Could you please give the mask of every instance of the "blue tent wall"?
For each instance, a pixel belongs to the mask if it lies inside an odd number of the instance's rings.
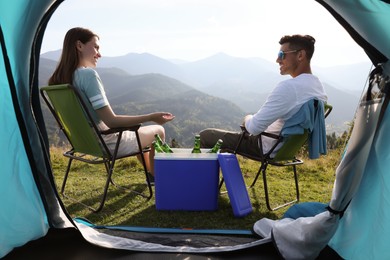
[[[390,49],[388,44],[390,41],[390,34],[388,34],[386,25],[390,23],[389,9],[389,5],[386,1],[352,0],[335,1],[325,0],[315,0],[325,7],[344,28],[356,42],[358,44],[363,48],[374,65],[387,62],[390,54]]]
[[[390,200],[388,199],[390,190],[390,177],[388,167],[390,148],[389,144],[390,116],[388,107],[379,128],[368,156],[368,162],[359,188],[355,196],[352,200],[340,222],[339,226],[329,245],[343,257],[347,259],[390,259],[390,254],[387,239],[390,228]],[[388,59],[390,55],[390,7],[390,1],[381,1],[353,0],[335,1],[325,0],[319,2],[324,5],[345,28],[359,45],[363,47],[375,66],[382,65],[384,76],[390,76],[390,65]]]
[[[39,192],[36,187],[26,153],[16,117],[14,113],[13,103],[7,82],[6,74],[3,65],[0,65],[0,72],[2,76],[0,78],[0,94],[1,98],[0,107],[0,116],[3,126],[0,131],[0,147],[1,168],[0,183],[0,198],[2,199],[0,203],[0,235],[0,258],[8,252],[16,246],[20,246],[30,240],[35,239],[45,234],[48,228],[45,218],[45,214]],[[3,53],[1,50],[0,57],[3,58]]]
[[[390,189],[389,161],[390,151],[390,137],[389,133],[390,129],[390,114],[388,110],[385,114],[381,125],[379,128],[368,158],[368,163],[358,191],[345,213],[344,217],[340,221],[339,227],[329,244],[334,249],[345,259],[390,259],[390,251],[388,239],[390,228],[390,201],[389,197]]]
[[[48,157],[46,151],[42,146],[43,142],[34,118],[31,101],[33,89],[38,87],[33,84],[34,75],[38,70],[38,62],[34,60],[35,45],[40,47],[41,39],[37,35],[43,36],[38,29],[45,26],[41,22],[54,0],[41,1],[4,1],[0,2],[1,47],[0,54],[0,117],[2,124],[0,131],[0,156],[1,160],[0,181],[0,239],[0,258],[16,246],[20,246],[29,241],[45,235],[50,226],[57,227],[71,226],[69,221],[62,210],[61,203],[58,199],[51,175]]]

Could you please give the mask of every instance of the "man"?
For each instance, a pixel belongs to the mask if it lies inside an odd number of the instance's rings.
[[[316,98],[325,102],[328,99],[324,89],[318,78],[312,74],[310,62],[314,52],[315,39],[311,36],[307,35],[294,35],[282,37],[279,42],[280,48],[276,62],[279,63],[281,75],[290,75],[292,78],[283,81],[278,84],[271,93],[264,104],[256,114],[245,116],[243,124],[250,135],[243,140],[237,152],[239,154],[248,155],[261,156],[256,135],[265,132],[279,134],[286,120],[290,118],[299,111],[302,105],[311,99]],[[220,139],[224,140],[221,149],[231,150],[235,149],[239,139],[240,133],[211,128],[201,131],[201,146],[207,148],[211,147]],[[262,137],[263,153],[268,152],[275,142],[275,140],[267,137]]]

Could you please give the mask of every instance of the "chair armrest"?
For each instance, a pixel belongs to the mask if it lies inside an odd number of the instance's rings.
[[[257,134],[259,145],[260,153],[263,154],[262,143],[262,137],[265,136],[276,140],[276,142],[267,154],[264,154],[265,157],[269,157],[272,152],[283,139],[283,137],[279,135],[271,133],[265,132],[263,132],[258,135]],[[246,129],[244,125],[240,125],[242,132],[239,139],[238,144],[237,144],[233,153],[237,153],[242,141],[245,137],[247,135],[249,135],[249,133]],[[262,160],[262,158],[258,158],[257,156],[250,155],[240,152],[240,154],[251,159],[256,160]]]
[[[276,134],[265,132],[260,133],[261,136],[264,136],[278,140],[283,138],[282,137],[282,136]]]
[[[116,133],[126,131],[136,131],[140,128],[141,124],[138,124],[136,125],[125,127],[110,128],[110,129],[103,131],[99,132],[104,135]]]
[[[281,138],[281,136],[276,134],[265,132],[263,132],[258,135],[263,136],[269,137],[274,139],[278,139],[277,140]],[[249,133],[246,129],[244,125],[240,125],[241,131],[242,129],[243,134],[249,134]]]
[[[333,108],[333,106],[327,103],[326,102],[324,106],[325,110],[325,114],[324,117],[327,118],[327,117],[331,112]]]

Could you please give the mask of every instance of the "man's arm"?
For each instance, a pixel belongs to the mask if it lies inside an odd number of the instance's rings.
[[[270,125],[278,119],[282,118],[289,112],[291,108],[295,103],[296,97],[296,93],[289,88],[290,87],[282,82],[277,85],[277,86],[268,97],[265,103],[258,112],[253,115],[249,115],[245,116],[244,120],[244,124],[246,129],[249,133],[253,135],[257,135],[266,130],[269,125]]]

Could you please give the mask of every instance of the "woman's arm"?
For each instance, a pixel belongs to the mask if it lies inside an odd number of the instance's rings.
[[[110,105],[108,105],[96,110],[97,113],[100,118],[109,128],[122,127],[134,125],[147,122],[154,122],[161,125],[174,119],[174,117],[171,113],[165,112],[159,112],[142,115],[128,116],[130,115],[116,115],[112,109]]]

